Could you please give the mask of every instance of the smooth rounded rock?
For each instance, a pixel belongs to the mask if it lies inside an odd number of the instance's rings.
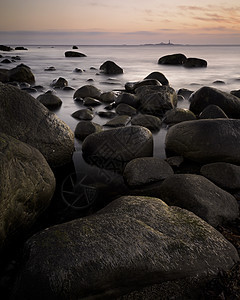
[[[155,116],[144,114],[138,114],[132,118],[131,123],[133,125],[137,125],[142,126],[147,128],[153,132],[160,130],[162,123],[161,119]]]
[[[81,98],[90,97],[98,99],[100,98],[101,92],[99,89],[92,85],[85,85],[76,90],[73,96],[74,100],[76,98]]]
[[[179,53],[177,54],[173,54],[164,56],[160,58],[159,57],[158,64],[171,65],[183,65],[184,63],[187,59],[187,57],[183,54]]]
[[[111,75],[112,74],[121,74],[123,73],[123,69],[114,62],[112,61],[105,61],[100,67],[100,69],[103,73]]]
[[[75,137],[81,140],[83,140],[89,135],[93,133],[99,132],[102,131],[102,126],[93,122],[89,121],[82,121],[77,124],[77,125],[74,132],[75,133]]]
[[[62,105],[62,100],[60,98],[50,91],[49,91],[45,93],[40,95],[36,98],[39,102],[48,108],[53,108],[58,107]]]

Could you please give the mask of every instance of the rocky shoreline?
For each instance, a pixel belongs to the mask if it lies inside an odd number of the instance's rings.
[[[12,69],[0,69],[0,110],[1,114],[0,155],[1,170],[0,227],[1,275],[0,286],[7,299],[120,299],[238,299],[240,295],[239,273],[240,237],[239,201],[240,183],[240,102],[238,91],[227,93],[211,87],[203,87],[194,92],[184,89],[176,91],[171,87],[167,78],[161,72],[153,72],[141,81],[126,83],[122,91],[103,92],[93,85],[87,84],[74,91],[73,100],[81,103],[82,108],[71,116],[80,120],[74,132],[50,110],[63,104],[53,92],[45,93],[35,99],[30,93],[36,88],[34,75],[28,66],[22,64]],[[188,58],[181,53],[158,59],[159,64],[175,64],[190,68],[207,67],[207,62],[197,58]],[[74,153],[74,137],[82,141],[82,155],[85,162],[93,167],[93,175],[76,172],[72,160]],[[167,128],[165,143],[167,158],[153,157],[153,134],[163,126]],[[106,75],[122,74],[124,70],[112,61],[106,61],[98,70]],[[108,106],[98,116],[109,119],[103,126],[94,122],[94,107],[104,103]],[[54,89],[71,89],[64,78],[60,78],[51,84]],[[178,102],[184,100],[189,101],[189,109],[178,108]],[[65,57],[86,57],[82,54],[70,52]],[[104,184],[97,179],[96,169],[105,180]]]

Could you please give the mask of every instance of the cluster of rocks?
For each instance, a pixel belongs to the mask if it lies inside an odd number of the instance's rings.
[[[197,58],[187,58],[184,54],[178,53],[177,54],[173,54],[164,56],[160,58],[159,57],[158,64],[171,65],[181,65],[187,68],[196,68],[207,67],[207,61],[203,59]]]
[[[103,168],[103,173],[113,166],[125,182],[126,189],[109,204],[93,214],[45,229],[29,238],[25,244],[24,253],[25,258],[13,290],[13,299],[77,299],[81,298],[102,299],[154,299],[148,287],[156,287],[158,298],[168,297],[197,299],[205,282],[217,275],[219,271],[229,271],[239,259],[239,254],[232,244],[224,238],[216,227],[239,217],[240,163],[240,120],[240,101],[235,92],[230,94],[208,87],[204,87],[194,92],[183,89],[176,92],[162,73],[153,72],[140,82],[127,82],[123,92],[104,92],[92,85],[84,85],[75,91],[73,97],[75,101],[82,101],[83,107],[71,115],[80,120],[75,130],[75,136],[82,140],[82,154],[87,161]],[[41,104],[48,106],[50,101],[60,103],[55,94],[50,92],[40,95],[37,100],[27,93],[8,84],[0,83],[0,128],[1,197],[0,206],[0,248],[4,249],[13,235],[29,227],[49,204],[55,189],[55,178],[51,170],[70,161],[74,150],[74,135],[68,126]],[[160,130],[161,126],[168,126],[165,142],[167,159],[153,157],[153,133]],[[92,121],[95,114],[93,107],[106,102],[106,111],[98,112],[98,116],[111,119],[102,126]],[[108,62],[99,68],[106,74],[122,74],[122,68]],[[189,109],[177,108],[179,98],[189,99]],[[63,88],[68,86],[63,77],[53,82],[53,87]],[[86,193],[92,191],[86,187]]]

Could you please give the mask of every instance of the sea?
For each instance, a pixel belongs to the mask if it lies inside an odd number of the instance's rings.
[[[87,57],[65,58],[65,52],[71,50],[73,45],[24,45],[28,50],[21,50],[1,53],[4,57],[17,55],[21,57],[21,60],[8,64],[0,64],[0,68],[12,68],[21,63],[25,64],[31,68],[36,80],[36,85],[42,85],[44,90],[31,95],[36,98],[40,94],[51,89],[51,83],[56,79],[63,77],[68,81],[68,85],[75,90],[70,91],[56,90],[56,94],[63,102],[62,106],[54,112],[74,131],[79,121],[73,118],[70,114],[84,107],[73,99],[74,91],[84,85],[91,84],[97,87],[103,92],[114,91],[118,92],[124,90],[125,83],[139,81],[143,79],[152,72],[157,71],[164,74],[173,88],[177,91],[183,87],[192,91],[196,91],[203,86],[211,86],[227,92],[240,89],[240,46],[220,45],[193,46],[189,45],[144,45],[132,46],[128,45],[100,46],[84,46],[76,45],[78,49],[74,50],[85,54]],[[182,53],[189,57],[194,57],[206,60],[208,64],[206,68],[196,68],[190,69],[179,66],[158,65],[158,60],[160,57],[176,53]],[[74,155],[74,163],[76,172],[96,173],[96,170],[89,166],[82,157],[81,150],[82,143],[76,139],[75,144],[76,151]],[[154,156],[162,158],[166,157],[164,140],[168,128],[164,127],[158,132],[153,134],[154,140]],[[104,75],[99,70],[100,66],[107,60],[112,60],[123,69],[124,73],[120,75]],[[98,117],[97,112],[105,110],[106,103],[94,108],[95,115],[93,122],[103,125],[109,120]],[[189,108],[189,104],[188,100],[180,101],[177,107]],[[50,67],[54,67],[56,71],[44,71]],[[74,72],[75,68],[83,69],[83,72]],[[103,174],[98,171],[99,177]],[[12,45],[13,48],[20,45]]]

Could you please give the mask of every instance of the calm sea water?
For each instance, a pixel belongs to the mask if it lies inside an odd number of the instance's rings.
[[[170,45],[158,46],[151,45],[147,46],[78,46],[78,51],[87,55],[87,57],[79,58],[65,58],[64,51],[72,50],[72,46],[26,46],[29,51],[15,51],[10,54],[4,53],[4,56],[11,55],[19,55],[21,58],[21,62],[29,66],[32,70],[35,76],[37,85],[43,85],[45,90],[50,89],[50,83],[55,79],[63,77],[67,80],[69,85],[75,89],[87,84],[93,84],[104,92],[114,90],[123,90],[126,82],[141,80],[153,71],[158,71],[163,73],[168,79],[171,85],[176,91],[181,88],[187,88],[194,91],[205,85],[215,87],[228,92],[235,89],[240,89],[240,46],[184,46]],[[182,53],[189,57],[197,57],[207,60],[208,64],[208,68],[198,69],[189,69],[179,66],[170,66],[158,65],[158,59],[162,56],[174,53]],[[79,121],[71,117],[72,113],[82,107],[73,100],[73,91],[62,91],[58,90],[57,95],[63,100],[63,105],[55,113],[70,126],[73,131]],[[124,69],[124,74],[120,75],[107,76],[99,73],[98,70],[101,64],[107,60],[112,60]],[[167,130],[161,129],[160,132],[154,135],[155,143],[154,155],[161,157],[165,157],[164,144],[164,138]],[[108,120],[102,119],[95,115],[93,122],[103,124]],[[189,104],[187,100],[179,103],[180,107],[188,108]],[[2,68],[11,68],[20,63],[17,62],[10,65],[1,65]],[[225,84],[219,85],[212,84],[217,80],[225,81]],[[57,71],[44,71],[44,69],[53,66]],[[85,71],[82,73],[78,73],[74,72],[74,68],[79,68]],[[81,144],[76,140],[76,149],[81,150]],[[104,104],[94,110],[97,111],[104,110]],[[40,94],[33,94],[34,98]],[[89,69],[92,67],[96,68],[96,70]],[[90,79],[94,80],[91,82],[87,81]]]

